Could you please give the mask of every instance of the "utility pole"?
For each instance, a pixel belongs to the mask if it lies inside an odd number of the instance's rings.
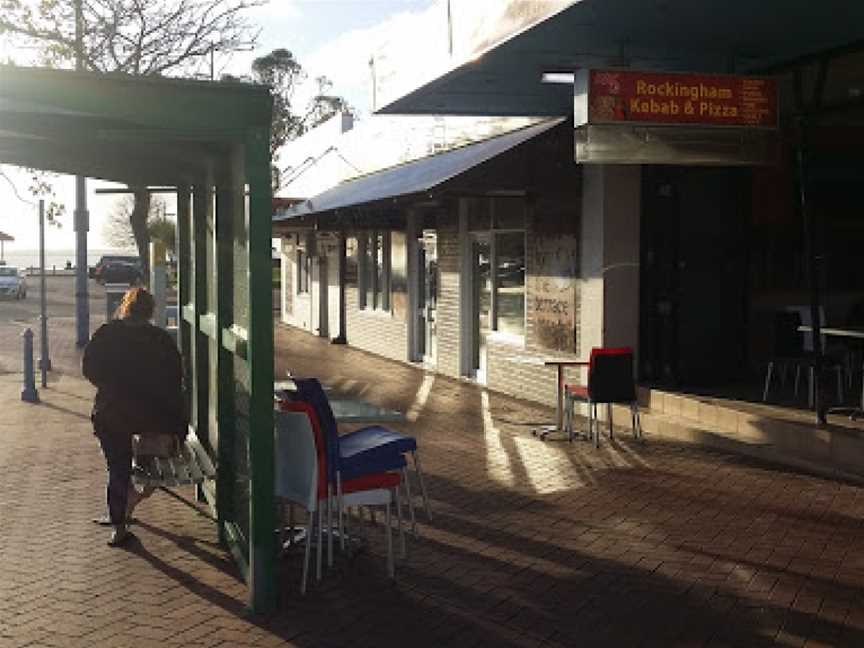
[[[40,199],[39,204],[39,247],[40,269],[40,313],[41,335],[41,353],[39,363],[41,374],[42,387],[47,387],[47,372],[52,369],[49,352],[48,332],[46,271],[45,262],[45,211],[44,200]]]
[[[76,207],[74,213],[74,227],[76,238],[76,265],[75,284],[76,326],[76,346],[81,349],[88,343],[90,323],[88,284],[88,266],[87,241],[89,226],[89,213],[87,209],[86,194],[86,180],[84,176],[76,175]],[[82,0],[75,0],[76,40],[76,70],[83,70],[83,27]]]
[[[451,59],[453,55],[453,26],[452,15],[451,0],[447,0],[446,5],[447,31],[448,29],[448,53]]]

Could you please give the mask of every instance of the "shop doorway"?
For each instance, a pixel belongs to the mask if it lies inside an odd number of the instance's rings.
[[[713,387],[737,382],[746,374],[747,338],[747,248],[746,225],[748,221],[750,173],[747,169],[727,168],[647,167],[643,171],[642,247],[641,254],[640,377],[645,383],[675,387]]]
[[[437,343],[436,339],[437,317],[438,280],[437,232],[433,230],[424,230],[422,235],[418,241],[418,296],[417,357],[422,358],[425,363],[434,365],[437,357]]]
[[[491,331],[492,300],[491,247],[490,235],[482,233],[471,233],[471,251],[472,309],[470,321],[474,324],[471,339],[471,355],[474,378],[480,383],[485,384],[487,379],[487,345],[488,337]]]

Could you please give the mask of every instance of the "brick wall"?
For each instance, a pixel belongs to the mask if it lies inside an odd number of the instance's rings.
[[[392,312],[364,310],[358,309],[358,298],[356,285],[346,289],[346,296],[347,326],[346,330],[347,340],[350,345],[393,360],[402,361],[407,361],[407,323],[394,317]]]
[[[437,372],[456,378],[460,377],[459,356],[460,321],[459,306],[460,276],[460,247],[458,237],[458,215],[454,204],[453,208],[438,214],[437,229],[437,245],[439,276],[439,289],[437,307]]]

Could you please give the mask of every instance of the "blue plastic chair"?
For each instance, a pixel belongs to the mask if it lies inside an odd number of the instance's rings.
[[[431,522],[431,514],[417,443],[415,438],[378,425],[372,425],[339,437],[342,456],[354,456],[376,451],[385,447],[391,447],[403,455],[411,454],[415,470],[421,490],[424,508],[427,517]]]

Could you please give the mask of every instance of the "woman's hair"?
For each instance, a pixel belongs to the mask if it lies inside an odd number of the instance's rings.
[[[124,295],[115,313],[115,317],[119,319],[133,319],[143,321],[149,320],[153,315],[155,304],[152,296],[144,287],[135,287],[128,290]]]

